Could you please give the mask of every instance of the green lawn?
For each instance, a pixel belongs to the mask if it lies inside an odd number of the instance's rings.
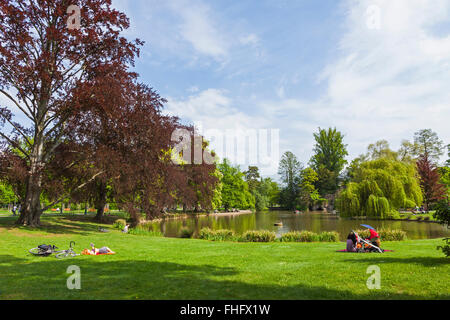
[[[186,239],[175,239],[126,235],[114,230],[109,233],[98,233],[99,225],[87,221],[85,217],[45,217],[43,221],[45,225],[40,231],[13,227],[14,218],[0,218],[0,299],[236,299],[450,299],[450,260],[435,248],[442,240],[409,241],[398,243],[384,243],[384,248],[396,250],[394,253],[378,254],[348,254],[334,252],[344,248],[344,243],[334,244],[298,244],[276,243],[265,244],[245,243],[220,243]],[[61,261],[53,257],[37,258],[28,254],[27,250],[40,244],[54,244],[61,248],[67,248],[70,240],[76,241],[76,250],[80,251],[93,242],[97,247],[108,246],[118,253],[114,256],[84,256]],[[81,268],[81,290],[67,290],[67,267],[74,264]],[[370,275],[365,272],[370,265],[378,265],[381,269],[381,290],[369,290],[365,284]]]

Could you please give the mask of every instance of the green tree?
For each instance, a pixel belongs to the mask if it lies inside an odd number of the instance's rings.
[[[446,187],[447,191],[447,197],[449,197],[450,195],[450,167],[446,166],[447,167],[440,167],[439,169],[440,179],[440,183],[441,183]]]
[[[272,182],[270,178],[266,178],[266,179],[261,178],[257,187],[253,194],[255,198],[255,206],[256,210],[260,211],[264,210],[268,208],[270,204],[270,194],[272,186]]]
[[[302,171],[300,177],[299,190],[300,188],[299,195],[299,203],[303,210],[309,210],[312,204],[321,199],[318,191],[315,186],[315,184],[319,179],[318,174],[311,168],[307,168]]]
[[[439,161],[440,157],[444,154],[443,149],[443,141],[439,139],[436,133],[429,129],[426,129],[415,132],[414,143],[416,146],[414,153],[416,157],[423,156],[421,155],[427,156],[430,160]]]
[[[403,140],[401,143],[401,147],[397,153],[398,155],[398,159],[401,161],[407,162],[411,162],[414,160],[415,156],[415,150],[419,149],[418,148],[415,144],[407,140]]]
[[[249,167],[248,171],[244,172],[245,178],[249,186],[249,190],[252,192],[256,190],[260,182],[261,181],[259,181],[261,177],[259,172],[259,168],[255,166],[249,166]]]
[[[450,228],[450,205],[448,201],[449,200],[442,200],[437,204],[436,209],[434,216],[440,223]],[[445,240],[444,238],[445,244],[446,245],[438,246],[437,248],[438,250],[442,250],[446,257],[450,257],[450,238],[446,238]]]
[[[371,160],[374,160],[382,158],[386,158],[390,159],[397,160],[398,156],[398,153],[390,149],[389,141],[385,140],[380,140],[375,143],[368,146],[368,155]]]
[[[0,181],[0,205],[4,205],[13,203],[16,199],[14,192],[11,186],[7,184]]]
[[[311,166],[314,171],[318,173],[319,178],[316,184],[320,194],[324,196],[328,194],[333,194],[339,189],[339,176],[347,162],[345,158],[348,154],[347,147],[343,142],[344,135],[335,128],[334,129],[330,128],[327,130],[319,128],[319,132],[314,134],[314,136],[316,143],[314,149],[314,154],[310,161]]]
[[[296,205],[296,201],[298,194],[298,185],[300,173],[303,168],[302,164],[298,160],[296,156],[291,152],[287,151],[282,157],[279,166],[278,174],[281,176],[281,180],[284,184],[283,189],[280,195],[280,201],[282,205],[290,209],[294,209]]]
[[[342,217],[365,216],[379,218],[386,218],[395,216],[400,208],[411,208],[422,204],[423,200],[422,191],[417,176],[417,170],[414,164],[407,163],[399,161],[382,158],[377,160],[362,162],[357,170],[354,171],[355,175],[347,185],[345,190],[340,194],[337,200],[337,207]]]
[[[278,204],[280,204],[280,193],[281,191],[279,186],[277,182],[273,181],[271,181],[271,187],[269,193],[269,205],[272,207]]]
[[[222,191],[221,193],[222,197],[221,201],[226,210],[233,208],[247,209],[255,207],[255,201],[254,196],[250,193],[249,188],[247,183],[244,179],[244,174],[240,170],[238,166],[235,167],[230,164],[229,160],[224,159],[222,163],[218,165],[218,169],[222,175]]]

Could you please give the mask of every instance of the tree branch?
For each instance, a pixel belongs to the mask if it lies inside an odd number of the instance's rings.
[[[49,209],[62,201],[66,198],[71,196],[72,194],[81,189],[87,185],[100,175],[104,173],[106,171],[100,171],[92,177],[86,182],[76,188],[71,192],[67,193],[63,196],[58,199],[49,205],[42,209],[42,213],[43,212]]]

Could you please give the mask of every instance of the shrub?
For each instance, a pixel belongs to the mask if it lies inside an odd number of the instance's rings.
[[[340,234],[336,232],[324,232],[319,235],[319,241],[322,242],[339,242]]]
[[[380,236],[380,240],[385,241],[402,241],[407,239],[407,236],[405,231],[399,230],[381,229],[377,232]],[[355,232],[357,232],[359,236],[365,239],[370,237],[370,231],[368,230],[359,230]]]
[[[426,216],[422,219],[425,221],[430,221],[431,217],[430,219],[430,216]]]
[[[231,230],[213,230],[209,228],[204,228],[200,230],[199,235],[199,239],[207,240],[212,241],[230,241],[235,239],[235,235],[233,231]]]
[[[446,256],[446,257],[450,257],[450,238],[447,238],[443,240],[446,242],[446,245],[442,246],[438,246],[437,248],[438,250],[442,250],[443,252]]]
[[[283,242],[339,242],[339,233],[335,232],[324,232],[319,235],[315,233],[308,231],[304,231],[300,232],[290,232],[282,235],[280,241]]]
[[[244,242],[271,242],[275,241],[276,235],[274,232],[262,230],[263,231],[248,231],[243,234],[240,240]]]
[[[383,229],[379,231],[379,233],[381,240],[386,241],[403,241],[407,239],[407,235],[405,231],[399,230],[397,230]]]
[[[362,230],[356,230],[356,232],[360,237],[364,239],[370,237],[370,231],[366,229]]]
[[[434,214],[434,218],[442,224],[447,226],[450,227],[450,204],[446,201],[445,200],[440,202],[436,205],[436,211]]]
[[[300,232],[289,232],[284,234],[283,234],[280,239],[281,242],[301,242],[300,239]]]
[[[416,220],[418,221],[422,221],[423,217],[422,216],[418,216]]]
[[[125,227],[127,223],[126,220],[122,219],[118,219],[118,221],[117,219],[113,225],[114,228],[116,229],[123,230]]]
[[[194,231],[186,227],[182,227],[184,228],[181,228],[180,233],[180,238],[192,238]]]

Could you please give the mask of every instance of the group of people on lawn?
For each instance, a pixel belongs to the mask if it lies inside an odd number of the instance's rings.
[[[358,234],[353,231],[348,235],[347,242],[347,252],[357,252],[358,248],[358,244],[360,244],[360,238]],[[370,235],[368,239],[367,240],[371,243],[379,248],[381,247],[381,243],[379,234],[374,230],[370,228]]]

